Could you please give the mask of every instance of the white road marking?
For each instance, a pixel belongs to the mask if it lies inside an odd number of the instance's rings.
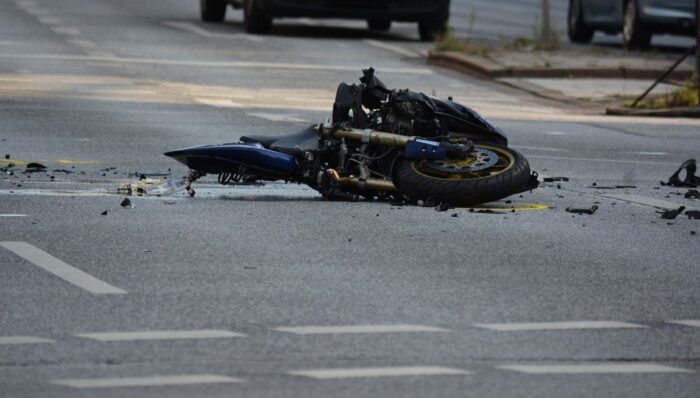
[[[4,242],[0,242],[1,246],[39,267],[72,284],[94,294],[125,294],[127,292],[106,283],[80,270],[69,265],[57,258],[26,242],[15,242],[8,241]]]
[[[257,113],[249,112],[248,115],[260,118],[271,121],[280,122],[290,122],[307,123],[311,122],[309,120],[300,118],[290,114],[266,113]]]
[[[334,379],[357,378],[389,377],[408,376],[425,376],[448,375],[468,375],[473,373],[465,370],[441,367],[429,366],[415,366],[411,367],[380,367],[358,368],[317,369],[312,369],[286,372],[291,375],[300,376],[323,380]]]
[[[240,33],[235,34],[212,32],[188,22],[166,21],[162,24],[170,27],[206,37],[210,37],[232,39],[244,39],[256,42],[262,42],[265,40],[258,36]]]
[[[78,29],[65,26],[56,26],[51,28],[55,33],[70,36],[79,36],[81,33]]]
[[[632,328],[647,328],[647,326],[624,322],[610,321],[570,321],[566,322],[546,322],[524,323],[508,323],[486,324],[476,324],[477,327],[493,330],[502,331],[531,331],[554,330],[590,329],[609,329]]]
[[[668,323],[670,323],[687,326],[693,327],[700,328],[700,320],[676,320],[672,321],[668,321]]]
[[[383,333],[421,332],[447,332],[447,329],[421,325],[398,324],[394,325],[360,325],[338,326],[312,326],[290,327],[279,327],[274,329],[278,331],[302,335],[333,334],[360,334]]]
[[[507,370],[530,374],[582,374],[621,373],[692,373],[693,371],[688,369],[678,368],[652,363],[629,363],[607,362],[606,363],[582,364],[555,364],[543,365],[539,364],[535,365],[509,365],[497,366],[497,368]]]
[[[96,48],[97,46],[98,45],[94,42],[90,40],[83,39],[79,39],[75,38],[77,39],[71,39],[67,41],[72,44],[80,47],[91,48]]]
[[[665,152],[632,152],[639,155],[656,156],[663,156],[668,154]]]
[[[0,217],[25,217],[28,215],[22,214],[0,214]]]
[[[37,2],[33,0],[18,0],[20,1],[15,1],[15,5],[16,4],[21,7],[37,7],[39,6]]]
[[[49,339],[27,336],[0,336],[0,345],[11,345],[34,344],[53,343],[56,341]]]
[[[229,338],[238,337],[244,337],[246,335],[225,330],[191,330],[187,331],[148,331],[126,332],[112,332],[92,333],[76,334],[76,336],[104,342],[117,341],[163,340],[196,339]]]
[[[61,25],[64,23],[63,22],[60,18],[46,15],[47,16],[40,16],[36,19],[41,23],[47,25]]]
[[[551,135],[560,136],[569,135],[569,133],[563,132],[553,131],[549,131],[551,132],[545,132],[543,133],[547,135]]]
[[[186,67],[195,66],[230,68],[271,69],[283,69],[298,70],[352,72],[362,69],[362,65],[336,65],[310,64],[263,62],[231,61],[192,61],[173,59],[133,58],[111,57],[99,57],[79,55],[66,55],[54,54],[50,55],[42,54],[2,54],[2,58],[68,61],[79,61],[110,62],[124,64],[142,64],[161,65],[182,66]],[[379,70],[384,74],[392,73],[401,74],[432,75],[435,73],[430,69],[426,68],[410,68],[400,67],[378,66]]]
[[[597,194],[597,196],[613,199],[620,200],[628,202],[661,209],[674,209],[679,208],[681,204],[654,198],[638,195],[633,194],[617,193],[609,193],[601,194]],[[687,210],[694,209],[695,207],[686,205]]]
[[[240,383],[244,380],[219,375],[203,374],[201,375],[171,375],[144,377],[124,378],[105,378],[83,379],[56,379],[51,381],[51,383],[82,389],[97,388],[132,387],[163,386],[226,383]]]
[[[36,7],[38,8],[32,7],[24,7],[25,12],[26,12],[34,16],[46,16],[50,15],[50,11],[42,8]]]
[[[230,99],[222,98],[208,98],[194,97],[193,101],[206,105],[215,107],[228,108],[242,108],[245,106],[239,103],[234,102]]]
[[[374,40],[368,39],[363,40],[364,43],[374,47],[390,51],[400,55],[412,58],[419,58],[422,56],[419,54],[414,52],[396,45],[393,45],[386,42],[382,42]]]
[[[676,163],[670,162],[657,162],[634,160],[611,159],[595,158],[582,158],[568,157],[546,156],[537,156],[529,155],[528,158],[532,158],[552,160],[559,160],[582,161],[589,162],[612,163],[624,163],[633,164],[658,165],[673,165],[678,166],[677,161]]]
[[[568,150],[566,149],[553,148],[543,147],[522,146],[511,145],[510,147],[517,149],[534,150],[542,151],[555,152],[568,152]]]

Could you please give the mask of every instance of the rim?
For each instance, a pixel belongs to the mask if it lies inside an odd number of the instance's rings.
[[[447,159],[436,161],[423,160],[415,161],[411,161],[410,166],[416,173],[426,177],[439,179],[460,180],[488,178],[501,174],[512,168],[515,162],[514,156],[508,151],[504,149],[496,147],[481,145],[477,145],[474,152],[467,158],[463,159]]]

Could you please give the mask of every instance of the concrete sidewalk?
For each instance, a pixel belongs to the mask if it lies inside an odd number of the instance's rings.
[[[664,74],[683,54],[676,53],[640,52],[631,52],[615,49],[585,48],[568,48],[564,50],[550,51],[538,51],[490,49],[479,54],[445,51],[431,51],[428,56],[428,63],[444,66],[467,73],[483,76],[547,99],[596,107],[611,105],[618,106],[641,95],[656,79]],[[651,92],[652,97],[671,93],[684,81],[691,77],[694,70],[694,57],[690,56],[676,68],[677,69]]]

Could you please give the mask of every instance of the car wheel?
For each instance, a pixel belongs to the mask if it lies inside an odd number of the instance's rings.
[[[265,34],[270,32],[272,25],[272,18],[267,15],[260,7],[259,3],[255,0],[245,0],[244,15],[244,24],[246,32],[251,33]]]
[[[209,22],[220,22],[224,21],[226,13],[226,9],[227,5],[223,0],[200,0],[200,13],[202,21]]]
[[[391,20],[381,19],[373,19],[367,21],[368,27],[370,30],[375,31],[386,31],[390,30],[392,21]]]
[[[447,29],[447,20],[433,20],[431,21],[422,21],[418,23],[419,36],[422,41],[434,41],[437,37],[446,33]]]
[[[570,0],[568,12],[568,34],[569,38],[572,43],[579,43],[586,44],[591,42],[594,35],[594,30],[585,25],[582,5],[581,0]]]
[[[643,24],[639,17],[639,12],[638,5],[636,0],[629,0],[625,9],[623,31],[623,36],[624,44],[627,49],[647,49],[650,45],[652,35],[648,28]]]

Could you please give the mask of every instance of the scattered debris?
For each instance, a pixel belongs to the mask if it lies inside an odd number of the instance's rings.
[[[661,182],[661,185],[679,187],[689,187],[694,188],[700,186],[700,176],[695,175],[697,168],[696,159],[689,159],[683,163],[677,171],[669,178],[668,182]]]
[[[129,198],[125,198],[121,201],[120,205],[121,207],[126,208],[133,208],[133,206]]]
[[[565,210],[570,213],[581,214],[585,214],[592,215],[599,209],[598,205],[594,205],[590,208],[575,208],[567,207]]]
[[[546,177],[542,179],[545,182],[556,182],[561,181],[566,182],[570,181],[568,177]]]
[[[685,198],[692,199],[690,198],[700,199],[700,193],[698,190],[694,189],[689,189],[684,195]]]
[[[53,171],[54,173],[58,173],[71,174],[75,172],[73,172],[68,170],[62,169],[54,169]]]
[[[596,189],[636,189],[637,187],[638,186],[630,185],[625,185],[605,186],[598,186],[594,183],[589,187],[587,188]]]
[[[688,211],[684,214],[689,218],[687,219],[696,219],[700,220],[700,211],[694,210],[696,211]]]
[[[444,212],[450,209],[450,208],[449,204],[445,203],[439,203],[435,208],[436,211],[440,212]]]
[[[696,233],[696,231],[692,230],[690,232],[691,235],[695,235]]]
[[[108,214],[108,210],[106,210],[102,212],[102,213],[100,214],[104,216]]]
[[[47,168],[43,165],[39,163],[30,163],[26,165],[25,171],[26,173],[37,172],[45,172]]]
[[[454,213],[450,216],[455,218],[459,217],[459,214],[458,213]]]
[[[143,250],[142,253],[149,253],[152,251],[147,249],[145,250]]]
[[[662,219],[667,219],[671,220],[674,219],[685,210],[685,206],[681,206],[677,209],[672,209],[660,211],[656,212],[660,214]]]

